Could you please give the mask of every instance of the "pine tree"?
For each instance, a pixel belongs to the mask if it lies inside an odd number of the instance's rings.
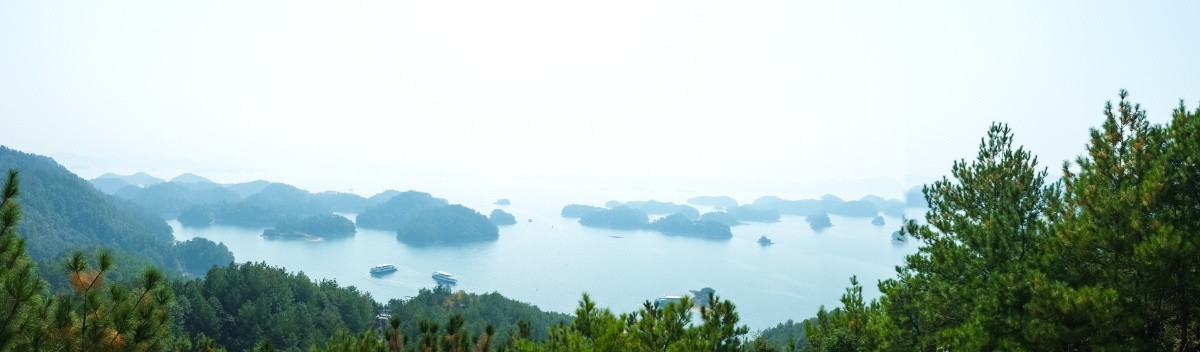
[[[1045,309],[1054,320],[1061,340],[1079,340],[1082,348],[1124,348],[1150,351],[1196,349],[1197,284],[1196,274],[1200,266],[1196,253],[1200,240],[1197,235],[1197,193],[1200,181],[1197,164],[1197,118],[1180,106],[1169,126],[1150,124],[1143,109],[1127,100],[1127,92],[1122,90],[1116,108],[1110,102],[1105,109],[1105,121],[1100,128],[1092,130],[1087,154],[1076,159],[1077,172],[1072,172],[1070,164],[1064,165],[1064,182],[1069,191],[1056,234],[1055,248],[1048,257],[1050,267],[1070,268],[1051,273],[1054,285],[1047,289]]]
[[[917,254],[908,257],[898,278],[882,282],[880,288],[888,294],[881,304],[888,312],[891,322],[904,345],[894,346],[900,348],[927,349],[943,348],[981,350],[1034,348],[1027,339],[1029,313],[1025,308],[1030,299],[1029,284],[1037,269],[1047,235],[1049,210],[1056,208],[1060,192],[1058,185],[1045,183],[1047,171],[1038,169],[1036,157],[1021,147],[1014,147],[1012,131],[1004,124],[994,124],[981,142],[976,160],[955,162],[951,170],[954,181],[944,178],[923,189],[930,207],[924,226],[910,220],[902,231],[924,242]]]
[[[25,251],[25,240],[17,234],[17,228],[21,215],[21,209],[15,198],[19,195],[19,179],[17,170],[10,170],[0,198],[0,351],[20,351],[33,349],[42,319],[41,313],[45,306],[42,296],[45,284],[37,275],[33,263]]]

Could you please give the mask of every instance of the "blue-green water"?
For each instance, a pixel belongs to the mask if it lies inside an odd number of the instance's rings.
[[[572,313],[583,291],[588,293],[600,304],[619,312],[635,311],[644,301],[708,287],[737,305],[742,321],[757,331],[789,319],[800,320],[813,316],[820,305],[835,306],[853,274],[858,276],[868,297],[878,296],[875,284],[879,279],[891,277],[904,256],[915,251],[916,243],[894,243],[890,236],[901,220],[887,217],[887,227],[872,226],[869,219],[831,216],[835,226],[818,233],[811,230],[801,217],[785,215],[779,223],[752,223],[734,227],[732,240],[718,241],[665,235],[648,231],[622,231],[582,227],[574,220],[557,215],[563,203],[532,203],[515,197],[511,206],[496,206],[482,201],[467,205],[485,214],[498,207],[516,215],[518,224],[500,227],[499,241],[455,246],[412,247],[396,241],[394,232],[360,228],[353,238],[307,241],[269,240],[259,237],[263,229],[220,226],[201,228],[182,228],[177,221],[170,221],[178,240],[202,237],[227,244],[239,262],[258,261],[302,272],[314,279],[329,279],[367,291],[379,302],[415,295],[420,288],[435,286],[430,273],[440,270],[450,272],[460,279],[456,289],[481,293],[495,291],[513,299],[529,302],[545,310]],[[395,264],[401,270],[380,276],[369,275],[368,268],[381,263]],[[764,234],[776,243],[765,247],[755,242]]]

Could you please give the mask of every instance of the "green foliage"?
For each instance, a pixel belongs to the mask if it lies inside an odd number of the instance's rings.
[[[154,268],[146,269],[140,277],[131,285],[105,283],[105,273],[114,268],[114,258],[106,252],[98,253],[94,266],[82,252],[74,252],[65,263],[73,293],[61,295],[48,304],[43,312],[51,312],[53,318],[46,320],[40,338],[35,341],[35,349],[83,351],[164,351],[173,340],[168,329],[170,325],[169,306],[174,296],[162,274]]]
[[[1104,124],[1092,132],[1087,154],[1064,166],[1062,184],[1048,184],[1033,155],[1014,144],[1008,127],[995,124],[981,144],[976,160],[955,162],[951,180],[946,178],[923,188],[928,206],[925,225],[909,221],[902,232],[922,241],[922,247],[899,268],[897,277],[879,283],[884,297],[868,304],[862,301],[861,288],[854,280],[842,300],[842,307],[829,311],[822,310],[807,324],[808,350],[1179,350],[1200,350],[1200,308],[1196,303],[1200,293],[1197,223],[1200,213],[1200,111],[1192,113],[1180,106],[1170,124],[1152,125],[1138,106],[1128,102],[1123,90],[1118,106],[1106,105]]]
[[[439,286],[433,289],[421,289],[417,295],[407,300],[390,300],[383,309],[394,317],[403,319],[399,330],[406,336],[419,336],[421,332],[418,320],[437,321],[448,321],[452,315],[460,315],[464,320],[463,330],[467,331],[474,336],[485,333],[488,326],[502,333],[540,340],[546,338],[549,327],[568,321],[568,316],[559,313],[545,312],[532,305],[506,298],[498,293],[479,294],[451,291],[447,286]],[[526,325],[526,334],[519,331],[522,323]]]
[[[25,243],[30,258],[40,263],[38,270],[56,292],[66,291],[68,279],[62,271],[57,270],[57,262],[73,251],[83,251],[95,256],[101,247],[111,249],[111,255],[124,264],[107,275],[116,280],[133,280],[146,268],[157,267],[170,277],[180,275],[181,260],[177,254],[171,229],[161,217],[130,201],[101,193],[86,182],[47,157],[24,153],[0,146],[0,167],[20,168],[22,177],[21,189],[25,195],[22,200],[22,220],[17,231],[27,239]]]
[[[289,238],[323,238],[352,236],[357,232],[354,223],[343,216],[332,214],[319,214],[300,219],[289,219],[281,220],[274,228],[264,230],[263,236],[270,238],[284,237]]]
[[[976,160],[955,162],[951,170],[954,180],[945,178],[924,189],[930,208],[924,225],[909,220],[902,232],[923,242],[923,246],[898,269],[898,277],[879,283],[885,296],[876,302],[863,303],[860,285],[852,278],[852,286],[842,298],[843,306],[830,312],[820,311],[815,321],[807,324],[808,350],[874,350],[878,349],[929,350],[948,348],[957,350],[1027,349],[1037,347],[1035,318],[1030,309],[1033,287],[1047,234],[1049,211],[1055,207],[1059,194],[1058,186],[1045,184],[1046,170],[1038,171],[1036,159],[1021,147],[1013,148],[1011,131],[1004,125],[993,125],[980,145]]]
[[[177,313],[178,321],[183,330],[193,333],[202,333],[236,352],[254,347],[261,341],[267,341],[275,348],[287,351],[303,349],[325,341],[340,329],[357,333],[367,331],[371,326],[375,312],[375,304],[369,295],[351,287],[340,287],[333,281],[314,282],[302,273],[291,274],[259,262],[210,269],[204,280],[175,281],[172,286],[178,297]]]
[[[21,217],[21,208],[15,198],[21,193],[17,169],[9,170],[3,190],[0,194],[0,351],[8,351],[31,350],[40,323],[39,310],[43,305],[42,291],[45,284],[36,274],[34,263],[25,252],[25,240],[16,233]]]
[[[184,270],[191,275],[196,276],[201,276],[214,266],[224,266],[233,262],[234,258],[230,251],[223,243],[216,243],[204,238],[197,237],[190,240],[178,243],[175,247]]]
[[[395,195],[386,201],[366,208],[362,213],[358,214],[355,222],[358,226],[388,230],[397,230],[412,213],[420,209],[441,207],[449,204],[445,199],[435,198],[428,193],[413,191],[407,191]]]
[[[1076,159],[1076,173],[1065,164],[1063,182],[1069,191],[1048,259],[1048,266],[1062,266],[1070,262],[1069,270],[1047,271],[1047,286],[1039,292],[1048,301],[1039,307],[1052,317],[1049,327],[1059,334],[1048,338],[1061,345],[1101,348],[1127,348],[1139,350],[1200,350],[1200,306],[1196,305],[1200,284],[1196,277],[1200,269],[1198,226],[1200,178],[1199,117],[1181,105],[1168,125],[1151,125],[1139,106],[1128,102],[1123,90],[1116,110],[1110,103],[1105,110],[1105,120],[1100,128],[1092,130],[1087,154]],[[1068,343],[1087,335],[1092,335],[1082,342]]]
[[[455,204],[444,206],[418,209],[409,214],[401,224],[397,232],[397,239],[403,242],[416,245],[433,244],[446,244],[496,240],[499,236],[499,229],[488,218],[477,212],[462,205]]]
[[[21,169],[21,190],[26,196],[22,198],[22,221],[17,230],[28,240],[26,244],[29,256],[36,261],[53,260],[64,257],[74,249],[92,246],[106,246],[138,253],[150,258],[164,267],[173,267],[175,263],[171,249],[173,238],[171,228],[157,216],[135,205],[101,193],[85,181],[47,157],[24,153],[0,146],[0,169]]]
[[[640,310],[633,313],[616,315],[607,309],[600,308],[585,294],[580,302],[571,325],[562,325],[552,328],[546,341],[540,342],[518,339],[515,344],[517,350],[528,351],[739,351],[744,349],[745,337],[748,327],[736,325],[739,319],[734,304],[714,296],[709,298],[708,304],[700,307],[700,324],[694,324],[693,303],[688,297],[676,302],[670,302],[660,308],[647,301]]]
[[[16,232],[22,214],[15,198],[19,193],[18,171],[11,170],[0,199],[0,275],[0,332],[0,351],[49,350],[82,351],[153,351],[164,350],[171,337],[167,330],[168,322],[167,306],[172,300],[172,292],[163,284],[164,276],[154,268],[147,269],[139,278],[135,285],[104,284],[105,274],[114,268],[114,259],[107,251],[98,253],[94,270],[82,252],[74,252],[65,264],[74,293],[43,299],[44,283],[35,273],[31,260],[24,252],[25,242]]]
[[[785,322],[764,330],[760,332],[754,343],[765,344],[767,348],[788,352],[797,351],[807,344],[807,336],[805,330],[805,322],[795,322],[789,319]]]
[[[241,199],[239,195],[218,185],[210,187],[197,187],[172,181],[152,185],[144,188],[134,187],[125,187],[114,194],[119,197],[124,198],[153,211],[165,217],[175,217],[188,207],[198,204],[210,204],[224,202],[235,202]]]
[[[194,227],[221,224],[251,227],[261,227],[272,226],[287,220],[332,213],[316,195],[287,184],[271,183],[258,192],[251,195],[240,201],[234,202],[223,201],[212,203],[195,204],[182,210],[178,217],[182,225]]]
[[[674,214],[656,220],[649,224],[649,228],[665,234],[691,236],[712,239],[727,239],[732,238],[732,233],[729,226],[720,223],[701,220],[693,220],[681,214]]]

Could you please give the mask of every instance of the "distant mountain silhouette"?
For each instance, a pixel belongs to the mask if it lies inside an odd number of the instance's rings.
[[[695,220],[699,219],[700,215],[699,211],[695,208],[687,205],[668,202],[662,202],[654,200],[646,201],[631,201],[627,202],[611,201],[605,204],[610,208],[615,208],[623,206],[639,210],[648,214],[663,215],[680,214],[691,220]]]
[[[120,175],[112,173],[106,173],[92,180],[101,179],[119,179],[136,186],[145,187],[164,182],[166,181],[143,172],[138,172],[131,175]]]
[[[718,209],[725,209],[735,207],[739,205],[735,199],[727,196],[700,196],[698,197],[694,197],[687,199],[687,203],[695,205],[706,206],[711,206]]]
[[[242,198],[248,197],[261,191],[272,183],[264,180],[257,180],[249,182],[223,185],[225,188],[237,194]]]
[[[127,187],[139,187],[119,178],[111,177],[109,178],[96,178],[89,181],[92,185],[104,193],[109,194],[114,194],[118,191]]]

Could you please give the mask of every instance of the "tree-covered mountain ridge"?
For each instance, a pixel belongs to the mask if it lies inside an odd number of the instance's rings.
[[[212,265],[223,265],[232,260],[232,255],[224,246],[205,241],[175,242],[172,230],[162,218],[143,207],[123,199],[102,193],[85,180],[77,176],[49,157],[19,151],[0,145],[0,170],[19,170],[21,177],[21,188],[25,195],[22,199],[22,220],[17,231],[23,235],[30,256],[34,261],[46,263],[40,267],[52,266],[75,250],[94,252],[99,248],[110,248],[115,256],[137,261],[136,270],[148,265],[156,265],[171,277],[187,274],[201,275]],[[129,278],[135,271],[117,272]]]
[[[0,351],[19,350],[193,351],[238,350],[267,351],[861,351],[1101,350],[1200,351],[1200,250],[1200,133],[1200,109],[1190,110],[1181,103],[1167,123],[1153,124],[1123,90],[1117,103],[1105,106],[1103,124],[1092,130],[1084,154],[1062,167],[1063,179],[1052,181],[1033,153],[1014,143],[1014,131],[1000,122],[987,129],[975,158],[955,161],[948,176],[921,189],[929,206],[923,222],[907,221],[901,233],[921,243],[920,249],[896,268],[896,277],[878,282],[882,296],[868,301],[854,276],[839,305],[800,323],[789,321],[753,337],[740,322],[735,304],[715,296],[697,308],[688,297],[661,305],[649,303],[630,313],[614,313],[583,295],[574,314],[546,328],[542,339],[529,322],[519,318],[507,331],[496,327],[501,318],[459,313],[455,308],[486,306],[485,299],[442,289],[425,291],[401,304],[424,304],[453,312],[441,320],[429,314],[393,309],[366,312],[363,295],[330,281],[316,281],[262,264],[231,265],[210,270],[207,279],[186,281],[191,288],[170,288],[154,270],[126,282],[98,280],[115,265],[113,257],[103,252],[94,261],[84,254],[72,254],[60,269],[68,273],[70,293],[50,294],[25,251],[25,241],[18,231],[23,197],[11,172],[0,202],[0,260],[10,264],[0,268],[0,307],[12,307],[0,328]],[[203,316],[189,329],[178,321]],[[360,322],[372,313],[376,313],[369,328]]]

